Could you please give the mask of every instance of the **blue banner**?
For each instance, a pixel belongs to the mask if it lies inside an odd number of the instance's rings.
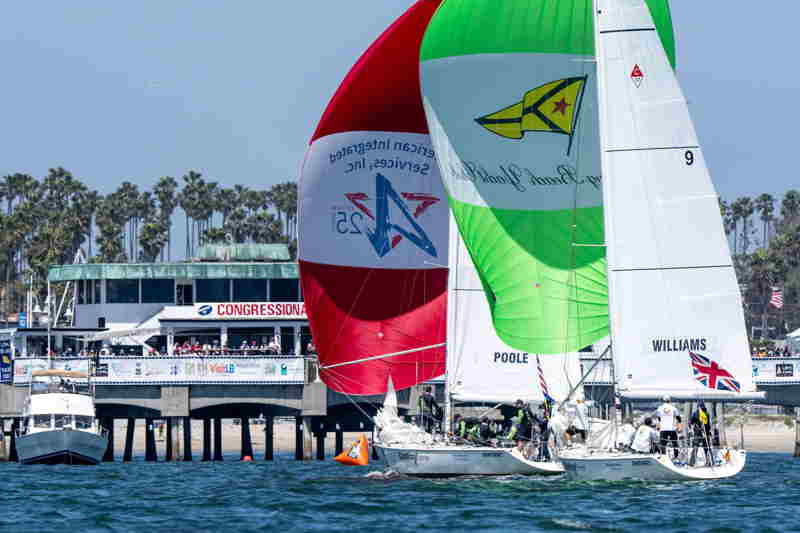
[[[7,384],[13,383],[13,363],[11,355],[11,343],[10,339],[0,339],[0,383]]]

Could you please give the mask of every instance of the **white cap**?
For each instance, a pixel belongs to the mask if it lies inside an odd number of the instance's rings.
[[[665,395],[662,397],[662,401],[666,402],[670,402],[670,397],[669,395]]]

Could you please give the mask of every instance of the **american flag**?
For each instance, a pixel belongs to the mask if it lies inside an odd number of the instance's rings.
[[[772,293],[770,301],[770,304],[776,308],[779,309],[783,307],[783,302],[782,291],[780,288],[774,287],[772,289]]]
[[[711,389],[735,392],[740,392],[740,383],[727,371],[721,367],[714,361],[700,354],[689,352],[694,376],[696,380],[705,386]]]
[[[549,394],[549,392],[540,361],[538,353],[536,359],[538,371],[540,388],[543,394],[545,402],[545,413],[549,418],[550,412],[550,407],[556,402]]]

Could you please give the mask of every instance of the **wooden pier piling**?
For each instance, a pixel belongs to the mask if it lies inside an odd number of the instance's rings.
[[[114,462],[114,417],[104,417],[102,422],[102,426],[106,429],[108,437],[108,443],[102,459],[103,462]]]
[[[172,417],[167,417],[166,422],[166,446],[165,461],[170,462],[175,460],[174,438],[174,425]]]
[[[325,447],[326,431],[321,426],[315,436],[316,438],[316,459],[324,462],[325,456]]]
[[[212,457],[211,450],[211,420],[207,418],[203,418],[203,448],[202,461],[204,462],[211,461]]]
[[[274,460],[274,416],[266,416],[265,419],[265,425],[264,429],[265,435],[265,460],[270,461]]]
[[[241,449],[240,460],[244,460],[247,456],[251,461],[253,457],[253,451],[250,427],[250,421],[249,417],[240,417],[241,427]]]
[[[295,419],[296,428],[295,431],[295,460],[303,460],[303,420],[301,416],[296,416]]]
[[[18,462],[19,459],[16,447],[16,434],[18,430],[20,423],[18,418],[13,418],[11,426],[11,435],[9,441],[9,462]]]
[[[335,448],[334,455],[337,456],[343,452],[343,431],[340,424],[336,424],[335,435]]]
[[[222,438],[222,420],[219,418],[214,418],[214,432],[214,450],[213,461],[223,461]]]
[[[123,458],[123,462],[129,462],[132,460],[133,452],[134,437],[136,418],[128,418],[127,421],[126,433],[124,451]]]
[[[191,417],[183,417],[183,435],[184,449],[183,460],[191,462],[193,460],[192,453],[191,423]]]
[[[800,457],[800,408],[796,407],[794,408],[795,418],[795,440],[794,457]]]
[[[153,462],[158,461],[156,445],[155,432],[154,419],[150,418],[145,418],[145,461]]]

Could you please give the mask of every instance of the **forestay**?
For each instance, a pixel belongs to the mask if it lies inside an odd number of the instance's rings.
[[[446,314],[447,206],[421,103],[418,70],[419,47],[425,27],[440,1],[420,0],[379,37],[354,66],[330,102],[314,134],[302,170],[299,191],[299,252],[301,281],[314,342],[318,350],[323,381],[334,390],[360,395],[385,393],[389,377],[399,390],[443,374]]]
[[[604,206],[608,261],[611,333],[616,375],[623,396],[648,398],[667,393],[677,397],[746,397],[755,393],[740,294],[722,224],[718,202],[684,97],[657,34],[652,15],[643,0],[598,0],[598,30],[597,39]]]
[[[516,352],[563,353],[578,350],[609,334],[599,152],[591,0],[464,0],[445,2],[432,19],[421,48],[421,75],[425,110],[452,211],[478,273],[497,338]],[[667,46],[672,47],[671,23],[666,0],[649,0],[659,14],[659,26]]]
[[[500,339],[492,325],[489,306],[484,295],[478,275],[454,221],[451,216],[450,229],[450,264],[448,313],[447,360],[449,390],[454,400],[465,402],[511,403],[518,399],[535,403],[543,402],[544,397],[540,382],[536,354],[517,350],[509,346]],[[538,357],[549,395],[557,401],[563,401],[570,390],[580,379],[580,361],[577,353],[571,353]]]

